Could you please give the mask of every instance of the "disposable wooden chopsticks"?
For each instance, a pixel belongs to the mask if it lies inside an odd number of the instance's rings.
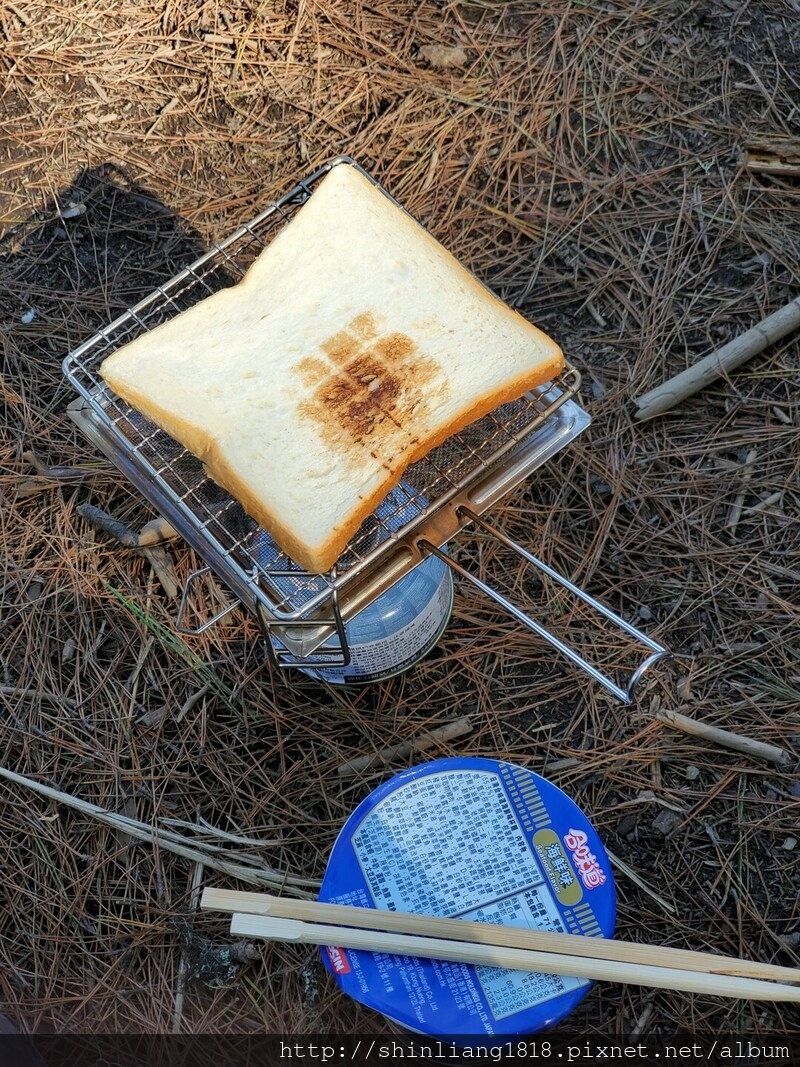
[[[338,947],[421,957],[618,982],[649,987],[710,994],[751,1000],[788,1001],[800,1002],[800,987],[753,979],[577,956],[415,935],[239,913],[233,913],[230,933],[242,936],[317,945],[334,945]]]
[[[238,935],[415,955],[649,986],[707,993],[756,1000],[800,1000],[800,988],[775,982],[800,982],[800,970],[692,951],[535,930],[308,901],[291,900],[266,894],[238,892],[206,888],[201,901],[202,908],[235,913],[230,930]],[[279,927],[266,923],[263,917],[293,920],[288,926]],[[406,935],[406,940],[387,940],[397,934]]]

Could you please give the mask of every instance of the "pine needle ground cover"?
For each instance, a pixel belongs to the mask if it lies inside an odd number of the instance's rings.
[[[800,419],[796,333],[660,418],[637,423],[632,400],[794,299],[800,291],[800,192],[790,155],[800,136],[800,12],[792,0],[513,3],[289,2],[48,3],[17,0],[0,14],[0,303],[3,421],[0,461],[0,767],[82,802],[78,807],[7,779],[0,783],[0,1008],[22,1028],[41,1032],[388,1033],[388,1023],[343,998],[309,948],[235,946],[223,917],[197,911],[198,889],[211,883],[313,896],[337,832],[360,800],[413,755],[345,776],[338,768],[467,717],[469,729],[418,756],[481,755],[523,764],[552,779],[588,813],[616,860],[619,938],[799,964],[798,860]],[[175,604],[147,560],[86,521],[88,503],[137,531],[155,516],[146,503],[82,436],[65,413],[73,394],[60,373],[64,355],[332,156],[353,155],[483,281],[558,340],[584,377],[581,398],[593,425],[491,515],[506,532],[668,646],[675,658],[624,708],[466,584],[457,584],[453,619],[432,656],[399,678],[345,691],[269,670],[256,623],[238,611],[198,638],[177,634]],[[596,983],[568,1025],[589,1034],[791,1034],[800,1025],[794,1008]],[[598,622],[537,581],[501,544],[467,531],[450,551],[594,655],[610,654]],[[685,733],[667,718],[673,712],[787,753],[783,762]],[[176,541],[167,550],[179,590],[200,561]],[[784,166],[760,171],[747,164],[754,146]],[[157,827],[144,842],[135,826]]]

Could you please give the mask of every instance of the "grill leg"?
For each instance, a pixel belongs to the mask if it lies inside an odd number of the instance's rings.
[[[639,665],[629,679],[627,685],[622,686],[561,639],[496,590],[456,562],[433,544],[422,539],[418,543],[423,553],[434,555],[441,559],[457,574],[471,583],[516,619],[543,639],[580,668],[624,704],[632,704],[637,685],[653,665],[670,654],[666,648],[643,633],[539,559],[523,547],[464,506],[458,508],[460,514],[516,553],[530,565],[545,574],[595,611],[606,620],[643,645],[650,653]]]

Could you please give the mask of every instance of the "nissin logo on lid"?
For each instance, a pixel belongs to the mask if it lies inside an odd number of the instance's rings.
[[[334,971],[337,975],[342,975],[350,973],[351,969],[348,959],[343,950],[339,948],[331,946],[326,946],[326,951]]]

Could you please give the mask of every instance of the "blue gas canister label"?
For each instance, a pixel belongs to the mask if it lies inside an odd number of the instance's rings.
[[[439,640],[450,618],[453,605],[453,576],[446,563],[434,556],[423,561],[344,625],[349,661],[340,665],[319,665],[314,659],[335,656],[342,651],[337,637],[333,639],[297,667],[311,677],[331,684],[362,683],[384,680],[408,669],[429,653]],[[395,532],[418,516],[428,504],[402,480],[378,506],[368,523],[374,526],[375,545],[390,532]],[[274,586],[292,600],[298,595],[291,576],[272,576]],[[327,581],[321,576],[305,575],[303,585],[309,596],[325,590]],[[263,535],[261,553],[266,569],[278,550],[270,537]],[[284,646],[273,636],[273,643],[278,651]],[[361,547],[365,553],[370,547],[369,538]]]
[[[608,857],[594,829],[577,806],[558,788],[525,768],[493,760],[460,758],[435,761],[399,774],[366,799],[351,816],[336,841],[320,893],[320,899],[344,904],[595,936],[612,936],[617,902]],[[586,979],[329,947],[322,952],[324,962],[345,992],[410,1030],[451,1040],[454,1035],[524,1035],[552,1026],[576,1006],[591,985]]]
[[[348,665],[328,667],[303,667],[304,672],[312,677],[334,684],[383,680],[407,669],[424,657],[438,642],[449,620],[453,603],[453,579],[448,566],[437,558],[430,558],[403,578],[345,626],[350,657]]]

